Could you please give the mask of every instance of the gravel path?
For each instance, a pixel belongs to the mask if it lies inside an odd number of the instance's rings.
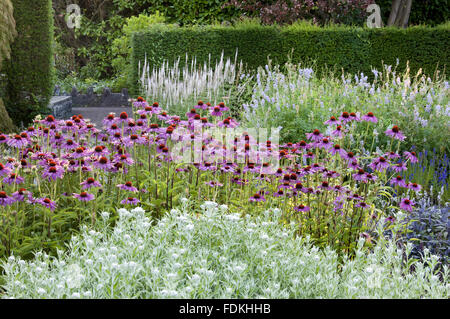
[[[102,120],[110,113],[114,112],[117,116],[122,112],[127,112],[130,116],[132,113],[132,107],[81,107],[79,108],[72,108],[72,115],[76,115],[81,114],[85,119],[89,119],[96,124],[99,129],[102,125]]]

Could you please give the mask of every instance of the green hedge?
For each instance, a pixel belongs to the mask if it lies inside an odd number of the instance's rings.
[[[352,73],[362,72],[370,77],[372,68],[381,69],[382,61],[387,64],[395,65],[398,57],[400,63],[399,68],[403,70],[408,60],[413,75],[421,68],[426,73],[432,75],[438,66],[443,71],[446,65],[450,65],[448,45],[450,38],[450,29],[447,25],[433,28],[420,26],[405,29],[389,28],[375,29],[343,27],[319,27],[298,24],[285,27],[253,25],[231,27],[215,26],[177,27],[154,28],[144,32],[135,33],[132,40],[133,54],[132,54],[134,89],[137,89],[139,61],[143,62],[146,55],[152,65],[157,66],[164,60],[174,61],[179,56],[184,57],[187,52],[191,57],[196,56],[198,61],[207,61],[210,53],[213,62],[224,51],[225,56],[233,57],[238,47],[238,57],[251,69],[267,64],[267,55],[275,63],[284,64],[290,53],[293,63],[315,61],[317,69],[325,67]]]
[[[8,113],[16,124],[20,124],[27,125],[37,114],[46,112],[49,100],[52,94],[53,70],[53,21],[52,0],[13,0],[14,12],[14,16],[16,23],[16,28],[18,35],[12,45],[11,59],[6,66],[6,71],[8,82],[7,84],[5,101]]]

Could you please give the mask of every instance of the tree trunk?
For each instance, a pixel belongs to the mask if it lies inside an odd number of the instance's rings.
[[[395,26],[405,28],[408,26],[409,17],[411,12],[412,0],[393,0],[390,14],[387,25],[390,26]]]

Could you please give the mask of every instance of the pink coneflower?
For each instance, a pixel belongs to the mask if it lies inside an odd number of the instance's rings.
[[[106,132],[110,134],[110,135],[114,135],[116,133],[121,133],[121,129],[118,124],[114,123],[110,125],[106,130]]]
[[[134,206],[138,204],[139,202],[140,204],[140,200],[136,198],[132,197],[127,197],[127,198],[121,201],[121,204],[135,205]]]
[[[401,131],[400,131],[398,126],[394,125],[391,129],[385,131],[385,134],[395,139],[401,140],[402,141],[406,138]]]
[[[303,155],[303,157],[309,159],[307,158],[311,159],[315,158],[315,156],[313,152],[307,152],[307,153]]]
[[[117,187],[123,190],[129,191],[132,192],[138,192],[138,189],[131,184],[133,183],[129,181],[124,184],[118,184]]]
[[[394,171],[398,173],[399,173],[403,171],[407,170],[407,167],[404,162],[399,162],[401,163],[398,163],[394,165],[392,165],[389,169]]]
[[[399,175],[400,176],[394,177],[396,178],[391,179],[390,184],[393,185],[394,185],[406,188],[407,186],[406,182],[403,179],[403,177]]]
[[[78,143],[74,142],[72,139],[68,139],[64,141],[61,146],[64,149],[68,149],[68,150],[76,148],[79,146]]]
[[[332,136],[340,138],[343,136],[342,126],[340,125],[339,124],[336,128],[336,130],[334,130],[331,134]]]
[[[134,161],[130,156],[131,155],[126,154],[122,154],[120,155],[116,155],[115,157],[115,161],[118,162],[125,164],[129,166],[133,165]]]
[[[370,164],[369,163],[369,167],[373,169],[373,170],[382,171],[390,167],[388,160],[384,157],[381,156],[377,158]]]
[[[418,159],[415,152],[414,151],[408,152],[409,151],[404,151],[403,153],[407,160],[408,159],[409,159],[411,163],[417,163],[418,161]]]
[[[326,150],[329,150],[333,145],[329,139],[327,138],[322,139],[319,143],[318,141],[316,145],[320,148],[322,148]]]
[[[11,173],[11,169],[7,167],[1,163],[0,164],[0,177],[2,177]]]
[[[220,102],[218,105],[218,108],[219,106],[221,112],[224,112],[229,111],[229,108],[225,106],[225,103],[224,102]]]
[[[277,192],[273,193],[273,196],[276,197],[283,197],[285,194],[282,188],[280,188]]]
[[[7,141],[7,145],[13,147],[18,148],[22,148],[26,147],[29,143],[29,140],[25,138],[24,138],[20,135],[15,135],[15,136],[11,138]]]
[[[353,119],[349,116],[351,115],[347,112],[343,112],[339,118],[342,122],[342,124],[346,124],[346,123],[351,121]]]
[[[111,169],[112,164],[110,162],[107,157],[102,156],[96,161],[92,164],[94,167],[99,168],[105,170],[107,170]]]
[[[57,122],[54,117],[53,115],[48,115],[45,119],[40,122],[48,126],[51,126],[52,124],[56,124]]]
[[[407,188],[411,189],[417,192],[418,190],[419,192],[422,188],[422,186],[416,183],[409,183],[407,186]]]
[[[258,193],[255,194],[249,198],[249,201],[252,202],[265,202],[266,200],[264,196]]]
[[[411,212],[415,204],[413,201],[408,198],[403,198],[400,203],[400,208],[403,210],[407,210],[405,211]]]
[[[118,115],[120,116],[116,119],[118,121],[116,122],[123,123],[128,122],[128,118],[129,118],[128,114],[126,112],[122,112]]]
[[[54,165],[56,166],[51,166],[49,167],[43,172],[42,177],[50,181],[58,179],[62,179],[64,174],[64,168],[58,165]]]
[[[367,182],[368,181],[375,181],[377,180],[377,176],[369,173],[366,173]]]
[[[299,205],[294,207],[294,211],[295,210],[298,212],[308,212],[310,211],[310,207],[306,206],[302,204]]]
[[[7,195],[7,193],[3,191],[0,191],[0,205],[3,206],[8,206],[15,202],[14,198],[11,197]]]
[[[306,134],[307,138],[315,142],[318,142],[322,140],[323,138],[323,136],[318,129],[315,129],[312,133],[308,133]]]
[[[223,115],[221,111],[221,108],[218,106],[216,106],[212,108],[211,109],[210,115],[213,116],[221,116]]]
[[[386,222],[390,223],[394,223],[395,221],[395,217],[391,216],[390,216],[386,218],[385,221]]]
[[[332,188],[329,184],[329,182],[327,181],[322,181],[322,182],[318,187],[318,188],[326,190],[331,190]]]
[[[367,181],[367,177],[364,170],[363,169],[359,169],[358,172],[352,175],[354,180],[358,181],[362,181],[363,182]]]
[[[91,177],[81,183],[82,189],[89,189],[95,187],[102,187],[102,185],[97,181],[93,178]]]
[[[378,120],[374,115],[372,112],[368,112],[367,114],[362,117],[363,122],[364,121],[376,123],[378,122]]]
[[[17,202],[21,202],[25,200],[25,198],[29,198],[27,199],[30,200],[32,199],[31,192],[26,190],[25,188],[20,188],[19,190],[13,193],[12,194],[13,199]]]
[[[348,153],[344,150],[343,150],[339,144],[335,144],[334,146],[329,149],[331,150],[329,150],[332,155],[338,154],[342,157],[343,157]]]
[[[137,108],[146,106],[147,105],[148,105],[144,98],[140,96],[136,99],[137,100],[133,102],[133,106],[137,107]]]
[[[158,116],[158,119],[162,121],[166,121],[172,118],[165,112],[161,112]]]
[[[200,109],[206,110],[208,107],[208,105],[204,103],[204,102],[200,100],[201,101],[198,101],[197,105],[193,106],[195,107],[193,108]]]
[[[114,113],[112,113],[108,114],[103,120],[102,123],[105,127],[109,127],[116,122],[116,121]]]
[[[207,185],[211,187],[221,187],[224,185],[220,183],[215,181],[209,181],[204,183],[206,184],[204,185]]]
[[[340,121],[336,119],[336,117],[335,116],[331,116],[330,119],[324,122],[325,125],[335,125],[340,124]]]
[[[359,114],[354,113],[356,112],[352,112],[348,115],[350,115],[351,120],[356,121],[357,121],[357,122],[361,120],[358,115]]]
[[[343,157],[346,160],[350,162],[355,160],[357,159],[354,153],[352,152],[348,152],[344,154]]]
[[[10,173],[7,177],[3,179],[3,182],[9,185],[14,184],[22,184],[24,182],[24,178],[14,173]]]
[[[93,200],[94,200],[95,196],[92,194],[86,192],[81,192],[80,194],[76,193],[73,193],[73,197],[74,197],[81,201],[87,202]]]
[[[394,159],[401,158],[399,157],[401,156],[396,153],[392,151],[390,152],[389,152],[383,155],[389,159]]]
[[[364,209],[368,209],[371,207],[368,204],[362,201],[361,201],[357,203],[356,202],[355,207],[360,207]]]
[[[147,106],[143,109],[141,109],[136,112],[140,115],[144,115],[142,114],[146,115],[147,120],[148,119],[150,119],[153,113],[153,108],[151,106]]]
[[[296,145],[299,149],[306,150],[310,148],[310,145],[303,140],[301,141]]]
[[[37,199],[35,202],[45,207],[51,209],[49,210],[54,211],[57,205],[56,204],[56,203],[48,198],[40,198],[42,199]]]
[[[193,119],[197,114],[198,116],[196,109],[191,109],[190,112],[186,113],[186,115],[188,118],[189,119]]]

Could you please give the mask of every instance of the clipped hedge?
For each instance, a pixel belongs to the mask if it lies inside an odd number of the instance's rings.
[[[53,71],[53,25],[52,0],[13,0],[14,12],[14,18],[16,22],[16,28],[18,35],[11,47],[11,58],[5,67],[8,80],[6,90],[5,102],[8,113],[17,125],[21,124],[26,125],[38,114],[46,111],[52,93]]]
[[[218,59],[223,51],[226,57],[233,57],[237,48],[239,58],[251,69],[267,64],[267,55],[275,63],[284,64],[290,55],[294,63],[315,61],[316,66],[319,70],[325,67],[357,74],[361,72],[370,76],[372,68],[382,69],[382,61],[387,64],[395,65],[398,57],[400,62],[399,69],[403,70],[408,60],[413,75],[422,67],[424,73],[432,75],[438,67],[442,72],[449,63],[448,45],[450,38],[450,30],[449,26],[429,27],[419,26],[406,29],[388,28],[375,29],[343,27],[319,27],[299,24],[285,27],[273,26],[249,25],[229,27],[221,26],[209,26],[150,28],[148,31],[135,33],[132,40],[133,53],[132,55],[133,75],[136,90],[139,72],[138,63],[143,63],[145,56],[153,66],[157,66],[164,60],[174,61],[179,56],[183,57],[188,53],[191,57],[195,56],[199,62],[208,61],[208,55],[211,54],[211,61]]]

